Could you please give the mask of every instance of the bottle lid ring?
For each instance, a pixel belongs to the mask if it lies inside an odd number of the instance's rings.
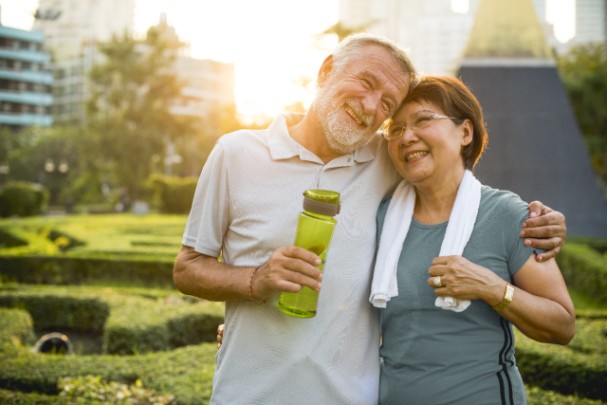
[[[304,200],[303,205],[304,210],[314,212],[323,215],[333,216],[338,214],[340,210],[340,204],[329,203],[320,201],[304,196]]]

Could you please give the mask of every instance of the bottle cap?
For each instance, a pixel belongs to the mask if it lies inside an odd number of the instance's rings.
[[[338,192],[327,190],[307,190],[304,194],[304,199],[303,206],[304,210],[314,212],[323,215],[333,216],[338,214],[340,210],[339,196],[340,197]]]

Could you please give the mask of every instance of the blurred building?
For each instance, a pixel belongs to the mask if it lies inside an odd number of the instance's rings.
[[[171,107],[171,112],[176,115],[188,116],[201,118],[204,125],[205,133],[214,134],[219,130],[222,109],[235,105],[234,84],[234,64],[204,59],[198,59],[187,56],[187,46],[185,51],[177,56],[173,69],[174,73],[184,84],[182,91],[183,99],[178,103],[174,103]],[[169,25],[167,21],[167,16],[164,12],[160,17],[158,26],[162,28],[162,32],[172,41],[181,42],[173,26]]]
[[[34,27],[44,32],[47,46],[52,55],[54,79],[53,92],[55,102],[52,111],[55,123],[62,124],[82,124],[86,120],[85,107],[89,97],[88,76],[92,67],[102,59],[97,44],[111,40],[112,36],[125,34],[132,35],[134,23],[135,0],[97,0],[93,1],[69,0],[40,0]],[[187,101],[174,105],[172,110],[175,114],[197,116],[203,118],[208,130],[214,130],[218,125],[219,116],[216,111],[226,106],[234,104],[234,65],[207,60],[199,60],[180,54],[174,67],[174,71],[185,83],[184,91]],[[162,14],[158,23],[165,28],[166,35],[173,36],[175,41],[179,41],[174,29],[167,24],[167,16]]]
[[[367,31],[383,35],[395,41],[408,50],[413,61],[420,72],[430,74],[455,74],[465,48],[478,6],[480,0],[459,1],[453,0],[339,0],[339,20],[347,27],[364,27]],[[558,41],[554,37],[552,28],[546,21],[546,0],[534,0],[532,4],[551,45],[556,45]]]
[[[576,30],[576,34],[569,44],[574,45],[592,42],[603,42],[607,41],[607,0],[576,0],[575,22]]]
[[[55,123],[62,124],[74,124],[83,123],[85,119],[85,102],[88,97],[88,74],[95,61],[98,42],[109,41],[113,36],[133,31],[135,0],[96,0],[92,1],[70,0],[40,0],[35,16],[34,28],[41,31],[45,34],[47,48],[52,54],[54,81],[53,87],[54,103],[52,111]]]
[[[175,62],[175,73],[186,82],[182,92],[186,100],[184,104],[175,105],[170,109],[174,114],[201,117],[205,125],[206,132],[212,134],[219,130],[221,110],[235,104],[234,87],[234,65],[211,60],[204,60],[181,56]]]
[[[0,127],[18,130],[23,127],[32,125],[39,126],[50,126],[53,122],[50,111],[53,101],[51,90],[54,78],[49,70],[50,54],[44,50],[44,34],[37,31],[27,31],[0,25]]]

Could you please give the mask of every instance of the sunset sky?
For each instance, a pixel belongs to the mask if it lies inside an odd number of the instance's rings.
[[[292,85],[292,81],[303,75],[314,78],[322,60],[335,44],[329,39],[319,45],[313,37],[335,23],[338,18],[338,0],[223,0],[219,1],[203,0],[137,0],[135,30],[138,35],[144,33],[149,26],[157,23],[162,12],[166,12],[169,25],[174,25],[180,38],[190,44],[191,56],[235,63],[236,76],[235,91],[239,111],[245,115],[257,113],[272,116],[279,112],[284,104],[289,104],[309,94]],[[0,0],[2,24],[20,29],[30,29],[33,21],[32,16],[37,6],[38,0]],[[547,10],[550,20],[559,20],[557,36],[563,41],[573,34],[573,0],[547,0]],[[452,0],[455,7],[465,7],[468,0]],[[292,18],[276,18],[285,14]]]

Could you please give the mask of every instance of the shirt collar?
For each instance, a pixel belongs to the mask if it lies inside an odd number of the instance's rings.
[[[297,156],[302,160],[311,161],[323,164],[323,162],[313,153],[299,144],[291,137],[288,131],[288,126],[294,124],[302,119],[305,114],[297,113],[289,113],[277,116],[270,125],[267,130],[268,134],[268,141],[271,157],[275,160],[279,160],[288,159]],[[363,163],[374,159],[376,155],[379,141],[380,143],[382,138],[378,135],[378,141],[374,140],[358,148],[353,152],[337,157],[327,164],[331,166],[350,166],[356,163]],[[384,145],[379,147],[386,147]]]

